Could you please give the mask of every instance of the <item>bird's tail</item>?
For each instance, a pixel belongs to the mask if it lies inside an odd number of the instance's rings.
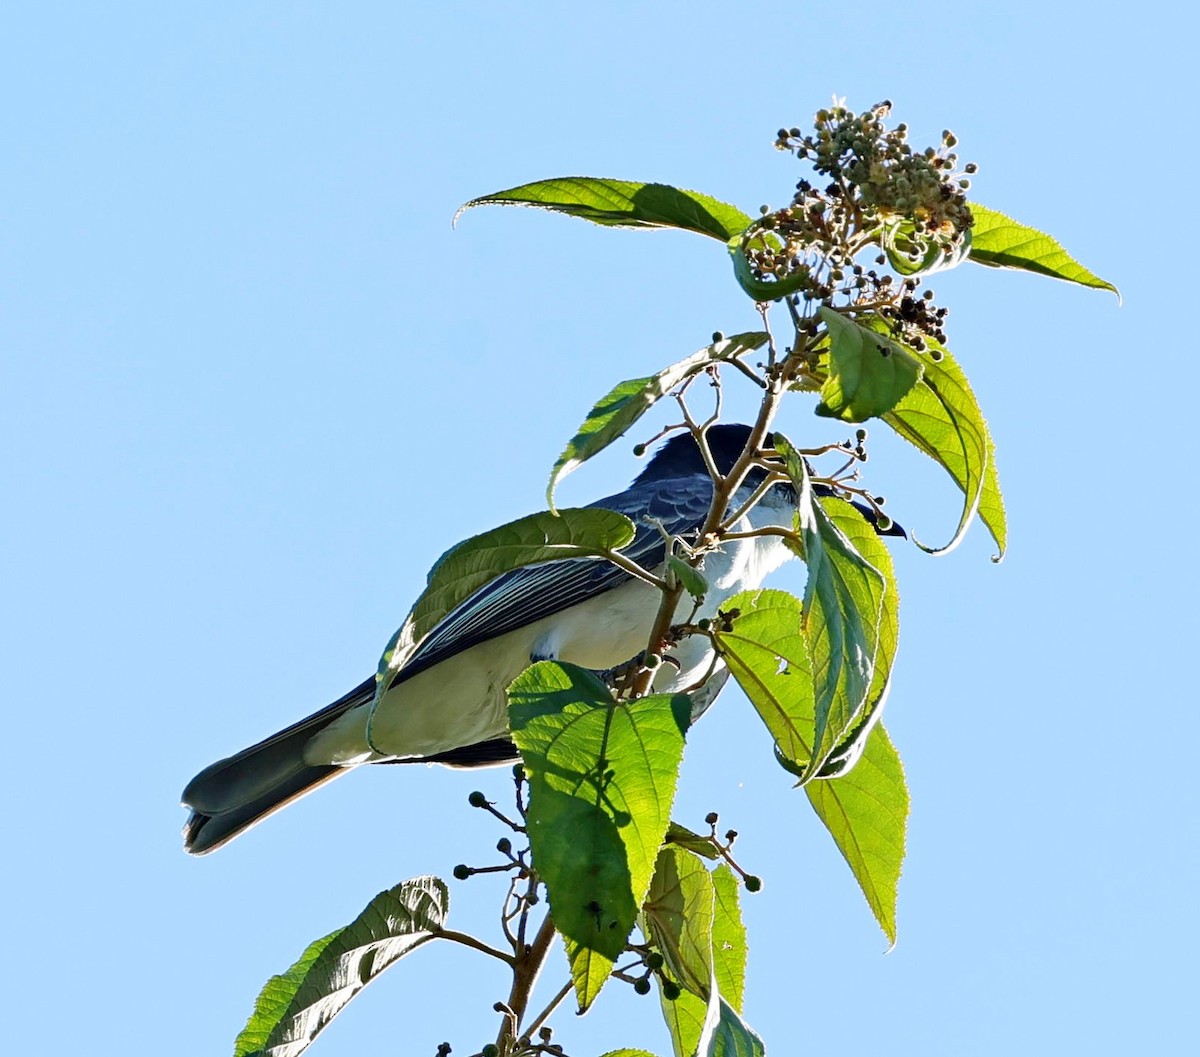
[[[204,769],[184,789],[182,801],[192,812],[183,829],[185,851],[199,856],[219,847],[280,808],[350,768],[331,765],[306,764],[303,750],[312,737],[351,709],[372,699],[376,683],[373,676],[334,703],[267,739]]]

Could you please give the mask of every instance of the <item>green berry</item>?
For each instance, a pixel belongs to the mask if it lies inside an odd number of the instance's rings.
[[[474,791],[469,794],[468,801],[470,805],[475,808],[483,808],[487,806],[488,802],[484,794],[480,791]]]

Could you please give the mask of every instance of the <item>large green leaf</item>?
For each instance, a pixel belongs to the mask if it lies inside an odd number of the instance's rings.
[[[715,898],[712,940],[714,974],[720,994],[739,1012],[743,1010],[747,956],[748,952],[746,933],[740,909],[740,885],[737,877],[727,864],[721,863],[711,874]]]
[[[818,313],[830,334],[829,375],[821,390],[821,400],[816,409],[816,414],[849,422],[861,422],[888,412],[912,389],[922,374],[922,363],[912,351],[884,335],[862,326],[831,308],[822,307]]]
[[[725,614],[736,614],[727,627],[714,625],[714,642],[724,661],[785,756],[804,769],[811,762],[815,705],[808,645],[803,632],[804,617],[802,601],[789,593],[773,589],[759,589],[732,596],[721,608]]]
[[[674,1057],[695,1057],[704,1026],[707,1007],[706,1001],[683,989],[674,999],[668,999],[663,992],[660,979],[660,1008],[672,1042]]]
[[[709,983],[713,973],[713,939],[715,894],[711,875],[701,859],[677,846],[667,844],[659,853],[655,871],[643,909],[643,920],[648,937],[663,956],[666,970],[672,979],[689,991],[705,999],[709,996]]]
[[[294,1057],[304,1051],[324,1027],[371,981],[400,958],[438,935],[444,925],[449,899],[445,883],[433,876],[407,881],[375,897],[353,923],[311,944],[288,972],[270,979],[260,994],[251,1017],[235,1042],[235,1057]]]
[[[728,626],[713,628],[715,643],[730,670],[774,738],[780,764],[805,781],[844,771],[855,762],[888,686],[898,633],[898,602],[890,553],[864,517],[851,505],[830,496],[812,504],[804,467],[798,466],[801,505],[814,528],[805,533],[805,558],[810,564],[808,605],[788,593],[767,588],[744,592],[726,601],[722,611],[734,615]],[[825,704],[823,725],[819,721],[817,688]],[[815,768],[813,746],[818,746]]]
[[[513,205],[532,206],[583,218],[604,226],[684,229],[726,241],[749,226],[753,219],[736,207],[704,194],[658,183],[644,183],[592,177],[564,177],[538,181],[475,198],[461,207],[455,219],[469,208],[484,205]]]
[[[547,491],[548,501],[552,509],[555,486],[562,478],[619,438],[661,398],[710,365],[731,360],[763,346],[770,338],[765,332],[748,332],[717,341],[654,375],[621,382],[594,406],[560,456],[552,471]]]
[[[878,718],[877,712],[885,702],[898,643],[899,625],[899,598],[891,553],[883,540],[859,510],[849,503],[834,497],[823,497],[818,500],[819,507],[861,557],[884,578],[885,588],[882,598],[877,633],[877,644],[871,685],[867,695],[867,706],[849,733],[837,745],[817,777],[826,778],[843,773],[855,765],[862,752],[871,729]],[[818,623],[810,631],[817,632],[824,613],[818,609],[811,618]]]
[[[428,584],[399,630],[393,635],[381,659],[377,678],[383,681],[403,667],[415,646],[448,614],[487,583],[505,573],[518,568],[565,559],[609,554],[628,545],[636,535],[634,525],[626,515],[598,508],[568,508],[556,514],[546,511],[530,515],[458,543],[438,560],[428,574]]]
[[[896,432],[941,465],[964,493],[964,503],[955,532],[944,546],[933,548],[917,541],[919,546],[933,553],[946,553],[960,543],[977,512],[1000,548],[996,560],[1002,558],[1006,545],[1007,526],[994,455],[994,446],[988,426],[963,371],[949,351],[933,338],[926,337],[926,345],[938,358],[928,357],[922,378],[904,398],[881,418]],[[881,319],[871,325],[887,327]]]
[[[973,203],[970,208],[975,221],[971,230],[970,260],[988,266],[1024,270],[1098,289],[1110,290],[1120,298],[1119,290],[1112,284],[1102,279],[1074,260],[1054,238],[1038,230],[1019,223],[1004,214]]]
[[[667,976],[685,988],[673,999],[667,999],[660,986],[660,1005],[676,1057],[693,1057],[697,1052],[713,1054],[761,1053],[761,1043],[754,1049],[757,1036],[739,1020],[743,1001],[747,949],[745,929],[741,919],[738,880],[725,863],[709,874],[697,860],[692,859],[710,881],[706,886],[690,866],[686,875],[694,877],[690,887],[685,883],[672,890],[672,879],[680,874],[674,864],[689,853],[676,849],[674,859],[665,866],[661,857],[662,881],[657,874],[651,890],[663,898],[653,911],[647,906],[647,925],[664,956]],[[681,978],[676,972],[666,950],[704,943],[704,929],[710,924],[709,936],[711,974],[706,986],[698,988],[694,970],[705,961],[703,951],[692,949],[690,966]],[[702,911],[697,922],[688,920],[688,907],[702,904],[706,895],[712,899],[712,917]],[[715,1018],[705,1048],[700,1048],[709,1015]],[[676,932],[676,938],[663,943],[663,932]]]
[[[805,785],[806,792],[815,811],[833,837],[851,869],[876,919],[890,942],[895,943],[897,887],[905,852],[906,823],[909,811],[909,797],[900,758],[882,725],[877,725],[870,733],[863,753],[853,770],[838,777]]]
[[[651,695],[629,703],[615,701],[607,687],[590,671],[571,665],[548,661],[531,666],[509,688],[510,727],[531,785],[527,824],[534,861],[547,891],[556,926],[564,937],[580,1007],[587,1009],[607,979],[615,958],[623,951],[650,884],[656,860],[668,823],[691,707],[687,694]]]
[[[873,680],[887,583],[883,574],[863,557],[821,505],[814,501],[810,476],[804,460],[782,434],[776,434],[776,447],[783,455],[798,497],[797,524],[802,537],[808,574],[804,596],[805,634],[811,666],[814,695],[811,777],[816,777],[830,754],[864,717]]]
[[[765,1050],[762,1040],[742,1019],[738,1012],[723,998],[716,997],[714,987],[714,997],[710,1002],[702,1034],[698,1044],[697,1057],[763,1057]]]

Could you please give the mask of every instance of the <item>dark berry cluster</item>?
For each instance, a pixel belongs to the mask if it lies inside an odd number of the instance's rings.
[[[891,324],[894,336],[918,351],[925,351],[928,346],[927,338],[943,346],[946,342],[946,335],[942,327],[949,310],[935,305],[933,291],[928,289],[917,297],[918,280],[910,279],[903,283],[901,296],[889,304],[885,304],[879,308],[879,314]],[[936,347],[929,351],[934,359],[941,359],[940,353]]]

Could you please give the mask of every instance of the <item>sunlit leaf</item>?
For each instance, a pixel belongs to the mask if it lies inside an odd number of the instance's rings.
[[[436,877],[423,877],[405,882],[375,897],[353,923],[311,944],[296,963],[283,975],[272,977],[258,997],[253,1014],[235,1042],[235,1057],[296,1057],[363,988],[397,960],[438,935],[444,925],[449,899],[445,884]]]
[[[861,422],[888,412],[912,389],[922,375],[922,363],[914,352],[884,335],[864,327],[833,309],[822,307],[818,314],[828,329],[831,340],[829,356],[829,375],[821,389],[821,401],[816,410],[817,414],[850,422]]]
[[[804,596],[805,634],[811,666],[814,697],[811,777],[815,777],[830,754],[864,717],[873,680],[886,584],[883,574],[863,557],[813,495],[807,465],[783,434],[776,434],[776,447],[783,456],[798,497],[797,522],[803,542],[808,575]]]
[[[839,777],[807,784],[805,789],[813,808],[833,837],[851,869],[876,919],[890,942],[895,943],[897,887],[905,852],[905,837],[909,800],[901,761],[883,726],[878,724],[871,732],[862,755],[853,769]]]
[[[837,744],[820,770],[818,777],[827,778],[843,773],[853,767],[859,758],[885,701],[898,642],[899,624],[899,599],[892,557],[888,547],[861,511],[852,504],[830,495],[817,500],[821,509],[863,559],[882,576],[885,586],[881,600],[873,674],[865,708],[852,728]],[[813,616],[815,622],[823,619],[823,613],[818,609]]]
[[[709,860],[715,860],[719,857],[714,847],[710,837],[701,835],[673,821],[669,825],[664,839],[665,843],[673,843]]]
[[[802,601],[789,593],[772,589],[757,589],[731,597],[722,607],[723,613],[736,614],[727,627],[714,623],[714,642],[731,673],[786,756],[804,767],[811,761],[815,703],[808,647],[803,631],[804,616]]]
[[[769,336],[762,332],[748,332],[719,340],[654,375],[621,382],[594,406],[553,467],[547,491],[547,498],[552,509],[554,489],[561,479],[626,433],[658,400],[709,366],[734,359],[764,346]]]
[[[988,266],[1024,270],[1098,289],[1108,290],[1120,297],[1118,289],[1112,284],[1102,279],[1074,260],[1054,238],[1038,230],[1019,223],[999,212],[972,203],[970,208],[974,219],[969,260]]]
[[[699,858],[677,846],[667,845],[660,852],[643,910],[643,919],[649,938],[664,958],[665,968],[673,980],[695,995],[707,1000],[713,969],[714,888],[710,873]]]
[[[454,220],[469,208],[484,205],[516,205],[537,207],[578,217],[606,226],[683,229],[726,241],[750,225],[752,219],[736,207],[701,193],[658,183],[644,183],[592,177],[564,177],[533,182],[473,199],[460,208]]]
[[[663,992],[660,979],[660,1008],[671,1038],[674,1057],[695,1057],[704,1026],[707,1007],[706,1001],[685,990],[680,992],[676,998],[669,1000]]]
[[[945,546],[933,548],[917,541],[918,545],[933,553],[945,553],[958,545],[977,512],[999,547],[998,561],[1006,547],[1006,519],[994,456],[994,446],[988,426],[963,371],[949,351],[932,337],[925,337],[930,354],[926,358],[924,375],[908,394],[881,418],[897,433],[940,464],[964,493],[964,503],[955,532]],[[885,323],[880,319],[872,325],[884,327]]]
[[[580,1007],[586,1010],[606,980],[614,959],[621,953],[647,892],[669,817],[692,702],[686,695],[652,695],[627,703],[616,703],[608,689],[591,671],[548,660],[529,667],[509,688],[510,727],[531,785],[527,824],[534,861],[546,887],[556,926],[564,937]]]
[[[695,1052],[703,1031],[707,1003],[726,1002],[735,1011],[741,1010],[745,988],[746,936],[738,900],[738,880],[724,862],[711,873],[692,854],[670,846],[661,852],[644,913],[644,928],[664,958],[664,974],[685,989],[675,998],[667,998],[660,985],[660,1004],[675,1053],[689,1057]]]
[[[744,1021],[730,1003],[723,998],[714,997],[710,1002],[697,1051],[698,1057],[763,1057],[765,1050],[762,1040]]]
[[[712,939],[714,975],[721,995],[739,1012],[743,1010],[746,966],[748,950],[745,926],[742,919],[740,904],[741,887],[737,877],[727,864],[722,863],[711,873],[715,899]]]
[[[631,1049],[624,1048],[608,1052],[601,1057],[654,1057],[656,1056],[648,1051],[637,1049]]]

